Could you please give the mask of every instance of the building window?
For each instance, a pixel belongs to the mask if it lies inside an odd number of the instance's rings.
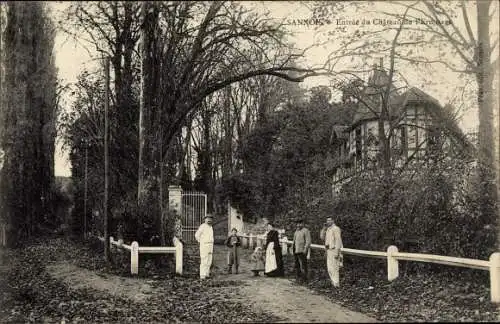
[[[357,128],[355,132],[355,137],[356,155],[360,158],[361,158],[362,152],[362,145],[361,132],[361,128]]]
[[[427,146],[429,152],[434,152],[441,149],[442,136],[441,131],[439,127],[433,126],[429,126],[428,130],[426,134]]]
[[[407,140],[406,127],[404,126],[403,125],[400,129],[401,148],[401,153],[403,157],[407,157],[407,151],[408,145]]]

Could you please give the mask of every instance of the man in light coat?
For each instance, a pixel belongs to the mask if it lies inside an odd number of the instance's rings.
[[[213,249],[214,241],[213,226],[212,228],[213,219],[211,215],[207,214],[205,218],[205,223],[201,224],[195,234],[195,238],[199,244],[200,252],[200,279],[205,279],[210,277],[210,270],[212,263]]]
[[[325,246],[327,262],[327,267],[330,278],[334,287],[340,287],[339,273],[342,262],[341,248],[343,247],[340,228],[336,226],[332,218],[328,217],[326,223],[328,227],[327,228],[325,234]]]

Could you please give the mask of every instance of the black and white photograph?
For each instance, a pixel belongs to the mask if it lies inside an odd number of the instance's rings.
[[[334,1],[0,1],[0,323],[362,323],[385,322],[500,322],[500,207],[499,2],[491,0],[425,0]]]

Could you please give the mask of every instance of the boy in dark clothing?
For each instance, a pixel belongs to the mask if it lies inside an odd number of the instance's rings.
[[[228,261],[228,274],[232,273],[233,264],[235,267],[235,271],[237,275],[238,271],[239,263],[238,247],[241,245],[241,241],[239,236],[237,236],[237,230],[238,229],[234,228],[231,231],[231,235],[226,239],[225,244],[231,250],[229,250],[227,255]]]

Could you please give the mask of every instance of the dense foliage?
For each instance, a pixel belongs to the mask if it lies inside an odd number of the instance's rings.
[[[360,173],[344,184],[338,194],[332,194],[331,170],[336,155],[330,142],[332,126],[346,116],[348,104],[328,104],[329,95],[316,89],[310,99],[302,105],[288,105],[284,109],[270,115],[268,123],[256,128],[248,135],[240,148],[240,156],[244,162],[244,171],[226,180],[225,188],[234,205],[242,211],[248,221],[264,217],[273,220],[281,227],[286,228],[290,238],[293,228],[293,220],[298,217],[305,219],[312,232],[313,240],[318,242],[320,229],[326,217],[333,215],[343,230],[345,247],[385,251],[389,245],[395,245],[402,251],[406,251],[486,259],[495,249],[495,222],[489,218],[481,217],[478,168],[466,151],[459,149],[459,142],[455,150],[449,151],[439,146],[431,149],[417,161],[393,168],[389,174],[382,171]]]
[[[402,251],[487,259],[495,249],[495,224],[480,217],[480,197],[477,191],[477,169],[472,165],[461,160],[444,160],[437,164],[431,165],[422,163],[387,182],[380,174],[368,174],[354,178],[333,201],[331,212],[343,229],[345,246],[371,250],[386,250],[389,245],[395,245]]]
[[[339,72],[345,69],[345,74],[351,74],[352,69],[359,69],[357,65],[370,64],[375,57],[390,58],[390,64],[395,62],[397,67],[396,73],[403,70],[403,62],[408,72],[412,70],[416,72],[415,76],[429,85],[447,83],[450,77],[445,73],[435,72],[434,68],[442,68],[453,73],[453,78],[460,80],[460,86],[450,95],[448,100],[455,101],[454,105],[461,107],[465,111],[475,111],[479,122],[477,126],[478,136],[477,158],[480,180],[474,190],[481,201],[476,207],[480,210],[482,222],[493,224],[498,217],[498,182],[500,178],[496,174],[499,165],[495,163],[498,145],[495,141],[494,113],[495,109],[494,99],[495,85],[498,79],[498,70],[494,68],[498,61],[498,31],[495,27],[499,12],[495,2],[490,0],[473,2],[448,2],[422,1],[417,3],[392,1],[383,4],[366,2],[358,2],[347,5],[341,2],[315,2],[314,16],[319,19],[324,19],[350,7],[354,9],[359,16],[376,17],[372,14],[377,11],[377,19],[399,22],[392,24],[373,24],[368,28],[338,28],[336,33],[331,32],[328,25],[319,28],[322,36],[338,46],[338,50],[331,54],[332,64],[337,64]],[[427,19],[449,23],[409,24],[405,22],[429,20]],[[498,247],[500,249],[500,227],[497,227]],[[388,40],[387,35],[394,35],[392,42]]]
[[[60,27],[110,57],[111,64],[110,137],[110,198],[107,211],[111,218],[110,229],[117,232],[118,222],[129,236],[141,241],[149,241],[159,236],[162,244],[170,240],[164,229],[169,222],[167,186],[182,183],[186,189],[192,188],[206,191],[209,196],[208,211],[215,209],[214,191],[219,172],[226,174],[233,170],[233,133],[242,125],[231,111],[244,110],[236,105],[217,105],[218,99],[232,85],[244,83],[253,78],[270,79],[278,85],[277,78],[298,82],[315,73],[311,70],[297,67],[292,64],[297,55],[294,47],[287,43],[282,27],[263,17],[258,17],[253,10],[241,4],[225,2],[146,2],[142,3],[124,2],[72,3],[66,11],[68,24]],[[74,228],[79,232],[91,215],[103,214],[102,194],[103,184],[103,111],[104,97],[103,70],[99,69],[96,76],[91,73],[82,74],[75,89],[76,99],[73,109],[63,119],[77,191]],[[267,110],[276,99],[275,87],[265,88],[261,86],[253,91],[256,103],[261,111]],[[102,228],[102,219],[97,218],[91,222]],[[211,125],[221,126],[216,134],[212,132]],[[92,188],[91,192],[84,193],[85,187]],[[189,152],[194,149],[196,161]],[[223,101],[230,102],[231,98],[227,95]],[[192,173],[193,164],[199,169]]]
[[[1,79],[0,130],[0,146],[5,152],[5,160],[0,173],[0,223],[7,224],[9,244],[15,244],[18,239],[27,238],[38,232],[45,225],[52,223],[54,208],[54,154],[55,148],[57,103],[57,83],[53,52],[55,32],[45,4],[40,2],[22,3],[11,2],[1,5],[6,14],[2,17],[6,23],[2,25],[1,59],[2,73]]]
[[[259,125],[246,137],[238,149],[238,156],[243,162],[243,172],[224,180],[225,194],[229,195],[233,204],[239,208],[249,220],[265,217],[276,220],[282,220],[282,227],[293,218],[299,216],[307,220],[316,218],[310,213],[317,208],[319,202],[327,198],[330,190],[329,164],[332,158],[332,148],[330,144],[331,126],[339,118],[339,107],[328,104],[330,92],[323,93],[317,88],[312,91],[311,98],[300,103],[288,104],[281,109],[268,114],[266,122]]]

